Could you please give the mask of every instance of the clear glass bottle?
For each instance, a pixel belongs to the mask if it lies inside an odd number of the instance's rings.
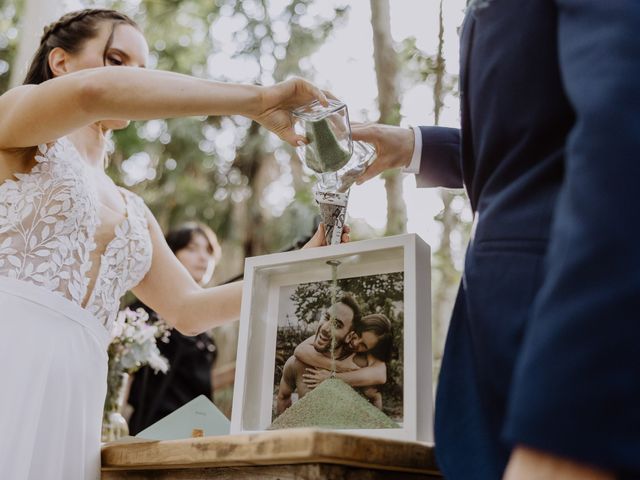
[[[303,164],[316,173],[318,178],[318,187],[320,191],[334,192],[338,191],[346,192],[357,176],[364,171],[375,155],[375,151],[370,145],[352,140],[347,105],[339,101],[331,99],[326,107],[315,101],[293,111],[294,128],[297,134],[305,136],[308,140],[308,144],[297,146],[296,151]]]
[[[295,132],[308,138],[309,144],[301,145],[296,149],[298,154],[305,165],[318,174],[333,173],[341,169],[350,159],[353,149],[347,105],[336,100],[330,100],[328,107],[322,106],[317,100],[293,111]]]

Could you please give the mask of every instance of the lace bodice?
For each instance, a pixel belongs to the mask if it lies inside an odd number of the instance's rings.
[[[91,254],[96,249],[95,234],[100,222],[96,189],[91,176],[87,174],[87,165],[69,139],[62,138],[50,147],[43,145],[39,146],[35,165],[30,173],[16,175],[17,180],[8,180],[0,185],[0,275],[29,282],[61,295],[90,311],[109,331],[116,316],[122,295],[140,282],[150,267],[152,250],[144,204],[140,198],[127,190],[121,189],[126,205],[126,218],[116,227],[114,237],[105,247],[93,286],[90,293],[92,263]]]

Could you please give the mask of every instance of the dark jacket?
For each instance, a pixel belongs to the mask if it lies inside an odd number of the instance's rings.
[[[170,367],[166,375],[160,372],[156,373],[147,366],[135,373],[130,392],[128,403],[135,409],[129,423],[130,434],[135,435],[199,395],[212,398],[211,370],[217,353],[215,343],[206,333],[192,337],[184,336],[173,328],[170,335],[168,344],[158,341],[159,350],[168,360]],[[157,314],[141,302],[136,302],[128,307],[132,309],[143,308],[149,313],[151,323],[158,320]]]
[[[478,0],[469,8],[461,35],[461,130],[433,127],[422,127],[423,150],[419,186],[466,187],[476,217],[466,258],[464,274],[449,330],[436,401],[436,446],[438,462],[448,479],[500,479],[513,446],[520,444],[619,472],[640,473],[640,251],[637,238],[640,233],[640,212],[635,187],[640,178],[640,1],[633,0]]]

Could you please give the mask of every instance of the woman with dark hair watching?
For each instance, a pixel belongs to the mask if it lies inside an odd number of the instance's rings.
[[[37,480],[98,479],[100,475],[100,436],[102,411],[106,392],[107,348],[122,296],[129,290],[183,334],[194,335],[239,318],[242,288],[241,282],[210,288],[200,286],[171,251],[154,216],[140,197],[116,185],[105,172],[109,131],[126,127],[130,121],[191,116],[242,115],[270,130],[293,146],[309,140],[294,132],[290,110],[316,100],[327,106],[327,96],[310,82],[295,78],[269,86],[223,83],[165,71],[146,69],[150,49],[139,27],[127,16],[112,10],[90,9],[67,14],[46,28],[24,84],[0,95],[0,330],[0,387],[0,470],[4,479]],[[322,226],[308,245],[317,247],[324,243]]]
[[[215,344],[209,333],[201,333],[195,336],[185,336],[173,328],[167,342],[157,342],[161,354],[167,358],[170,367],[168,373],[154,372],[148,367],[144,367],[136,373],[132,380],[128,402],[134,409],[129,421],[130,434],[135,435],[199,395],[212,398],[213,392],[211,374],[217,353]],[[189,223],[170,231],[166,236],[167,244],[198,285],[206,286],[210,281],[215,267],[221,256],[221,248],[215,234],[208,226],[198,223]],[[151,322],[162,321],[158,314],[142,302],[136,301],[128,307],[132,309],[142,308],[148,313]]]

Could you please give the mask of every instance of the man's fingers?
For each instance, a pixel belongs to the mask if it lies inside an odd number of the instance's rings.
[[[374,125],[370,124],[357,124],[351,123],[352,136],[353,140],[366,142],[371,143],[375,143],[377,137]]]
[[[374,163],[368,167],[362,175],[357,179],[356,184],[360,185],[365,182],[378,175],[384,170],[380,162],[374,161]]]

